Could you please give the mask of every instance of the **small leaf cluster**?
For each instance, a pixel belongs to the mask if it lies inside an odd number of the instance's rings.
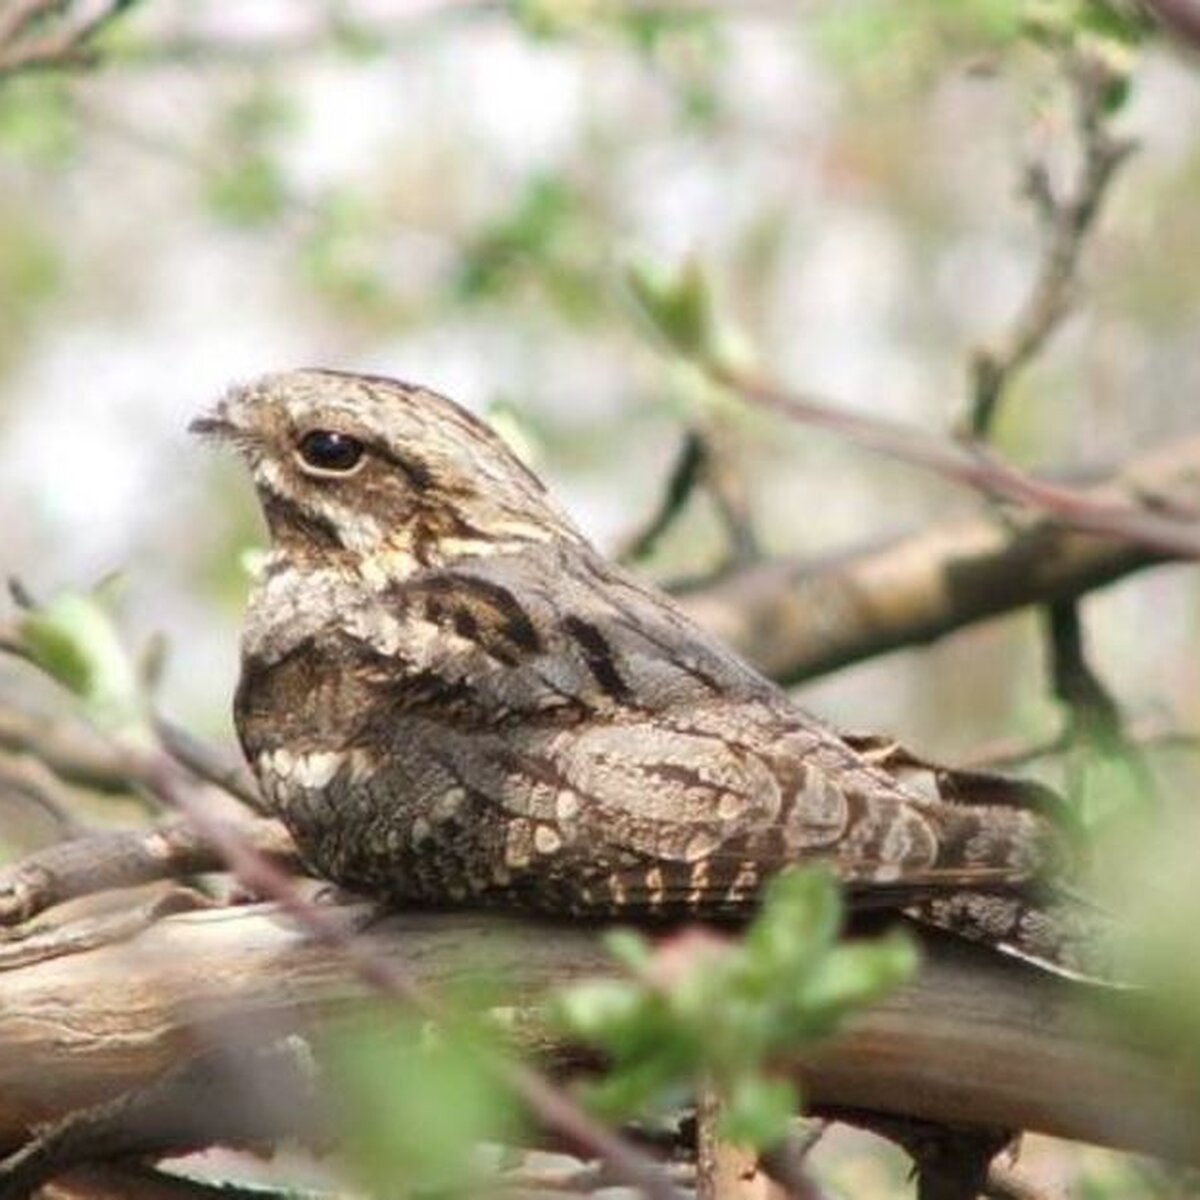
[[[589,1100],[607,1118],[630,1117],[658,1104],[680,1099],[700,1082],[713,1088],[720,1100],[722,1135],[737,1143],[765,1147],[780,1141],[801,1100],[792,1082],[770,1076],[768,1063],[778,1055],[808,1046],[834,1033],[846,1018],[913,974],[917,962],[915,946],[899,930],[872,941],[841,942],[842,905],[836,880],[824,868],[783,872],[767,887],[760,912],[741,938],[729,941],[694,931],[656,948],[641,936],[625,932],[610,939],[611,949],[626,969],[627,978],[581,984],[557,997],[553,1013],[569,1033],[605,1051],[612,1070],[590,1089]]]

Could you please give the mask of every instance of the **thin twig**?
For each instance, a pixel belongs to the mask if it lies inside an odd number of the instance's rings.
[[[698,426],[687,430],[669,471],[659,504],[641,528],[630,536],[616,554],[619,562],[636,563],[648,558],[683,513],[694,494],[702,488],[709,494],[715,507],[728,543],[723,571],[748,564],[760,557],[760,549],[749,511],[745,481],[735,466],[724,436],[715,428]]]
[[[616,555],[618,561],[629,563],[641,562],[652,554],[663,536],[675,522],[702,480],[707,450],[703,439],[698,430],[690,429],[685,434],[667,476],[661,499],[657,507],[640,529],[630,535]]]
[[[10,754],[0,749],[0,793],[17,797],[50,818],[60,839],[74,838],[84,835],[87,826],[73,812],[77,798],[55,773],[41,760],[29,753]]]
[[[956,759],[956,766],[962,768],[986,768],[994,770],[1010,770],[1064,753],[1071,748],[1072,734],[1069,727],[1065,727],[1052,737],[1041,740],[1029,740],[1012,737],[993,740],[973,748],[970,752]],[[1142,750],[1157,749],[1179,749],[1200,753],[1200,731],[1181,727],[1173,721],[1157,716],[1125,724],[1125,739]]]
[[[705,364],[711,376],[757,407],[778,412],[797,422],[827,430],[868,449],[911,464],[988,496],[1041,512],[1056,523],[1083,532],[1139,544],[1176,557],[1200,558],[1200,512],[1192,520],[1156,513],[1150,509],[1098,502],[1081,490],[1041,480],[1018,469],[983,444],[971,441],[947,441],[904,424],[849,411],[806,393],[792,392],[747,372],[721,364]]]
[[[0,47],[10,42],[21,35],[32,24],[61,6],[62,0],[9,0],[7,6],[0,10]]]
[[[1053,689],[1056,697],[1066,706],[1070,715],[1071,735],[1096,744],[1112,745],[1121,735],[1121,716],[1116,702],[1090,665],[1085,652],[1083,630],[1077,602],[1071,600],[1046,606],[1046,623]]]
[[[731,443],[731,432],[714,426],[705,437],[709,452],[705,472],[705,484],[723,528],[727,543],[727,559],[721,570],[737,569],[762,558],[762,548],[754,526],[747,480],[738,460],[736,449]]]
[[[264,816],[271,811],[262,796],[253,777],[245,766],[171,721],[159,716],[154,721],[156,733],[167,752],[200,779],[213,784],[239,800],[253,811]]]
[[[974,436],[950,442],[903,424],[850,412],[813,395],[791,392],[736,366],[710,359],[700,364],[710,375],[749,402],[809,425],[826,429],[871,450],[914,465],[993,498],[1040,511],[1061,525],[1097,535],[1131,541],[1177,556],[1200,557],[1200,514],[1156,511],[1149,504],[1139,508],[1098,503],[1079,490],[1041,480],[1013,466]],[[1073,194],[1065,201],[1055,200],[1040,170],[1031,173],[1032,191],[1052,226],[1039,275],[1012,328],[998,348],[978,353],[975,365],[975,394],[968,426],[976,434],[988,431],[1004,387],[1043,345],[1068,310],[1083,243],[1117,167],[1131,151],[1132,143],[1111,136],[1104,123],[1103,99],[1111,78],[1097,59],[1078,57],[1071,64],[1077,97],[1077,121],[1084,157],[1081,177]]]
[[[67,11],[71,6],[61,0],[13,0],[12,11],[0,15],[0,77],[13,75],[21,71],[89,67],[96,63],[97,55],[93,42],[100,32],[135,4],[138,0],[114,0],[90,13],[84,4],[82,14],[73,16]],[[60,20],[45,33],[30,32],[45,18],[50,18],[63,13]]]
[[[15,754],[27,754],[41,761],[57,775],[71,784],[108,793],[130,793],[130,783],[124,775],[120,755],[91,729],[77,722],[35,716],[0,704],[0,748]],[[10,653],[10,648],[0,643],[0,650]]]
[[[1200,5],[1194,0],[1144,0],[1150,9],[1172,33],[1176,34],[1181,41],[1193,48],[1200,48]]]
[[[784,1142],[761,1155],[759,1163],[764,1173],[794,1200],[828,1200],[828,1194],[816,1181],[807,1166],[808,1157],[828,1129],[830,1122],[823,1120],[811,1120],[805,1122],[800,1132],[788,1137]]]
[[[1054,692],[1069,714],[1065,735],[1066,747],[1079,746],[1086,752],[1120,758],[1126,765],[1137,793],[1146,803],[1153,803],[1157,793],[1155,781],[1138,740],[1128,734],[1120,708],[1087,660],[1078,603],[1072,600],[1048,605],[1046,609],[1047,644]],[[1085,798],[1085,760],[1069,759],[1069,793],[1080,801]]]
[[[224,868],[224,860],[186,818],[175,817],[146,829],[96,832],[72,841],[60,842],[29,855],[0,872],[0,926],[13,926],[29,920],[54,905],[103,891],[133,887],[164,879],[179,879]],[[258,818],[239,824],[234,834],[258,855],[274,862],[295,863],[297,849],[279,821]],[[209,813],[210,824],[219,820]]]
[[[1005,334],[993,346],[976,349],[971,362],[972,396],[966,427],[972,437],[985,439],[991,431],[1002,395],[1015,375],[1041,351],[1070,311],[1077,288],[1081,258],[1085,243],[1117,170],[1136,147],[1132,140],[1115,137],[1108,128],[1104,99],[1115,80],[1110,66],[1098,55],[1064,50],[1064,67],[1072,88],[1075,111],[1075,128],[1081,159],[1078,176],[1068,195],[1059,199],[1054,193],[1044,163],[1033,163],[1026,170],[1025,189],[1045,223],[1045,246],[1033,284]]]

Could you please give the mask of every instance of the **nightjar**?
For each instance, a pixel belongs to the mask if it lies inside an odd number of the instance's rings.
[[[685,615],[671,598],[606,560],[575,527],[538,480],[485,424],[429,389],[384,378],[313,369],[271,375],[232,390],[191,428],[231,443],[249,466],[273,544],[248,612],[234,716],[247,760],[314,871],[341,885],[395,904],[494,908],[638,920],[737,917],[750,911],[766,878],[790,864],[827,862],[855,905],[889,908],[1041,961],[1070,967],[1080,935],[1075,923],[1045,905],[1042,881],[1065,870],[1072,851],[1053,796],[1030,784],[932,766],[888,740],[843,737],[797,706],[789,696]]]

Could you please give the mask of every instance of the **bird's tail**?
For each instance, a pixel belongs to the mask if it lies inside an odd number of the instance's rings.
[[[1063,976],[1096,982],[1117,983],[1121,974],[1114,958],[1114,919],[1085,898],[1066,893],[1051,895],[976,892],[964,890],[924,899],[904,909],[907,915],[920,922],[995,948]]]
[[[845,739],[907,786],[941,803],[948,828],[962,826],[948,842],[969,842],[984,828],[994,829],[996,854],[1016,856],[1020,848],[1032,848],[1033,877],[1014,886],[954,888],[917,897],[903,911],[913,919],[1022,958],[1065,976],[1116,983],[1121,973],[1115,961],[1116,920],[1075,887],[1087,860],[1085,840],[1073,810],[1052,790],[1038,783],[983,771],[948,768],[928,762],[899,745],[876,737],[851,735]],[[1008,809],[1012,817],[997,820]]]

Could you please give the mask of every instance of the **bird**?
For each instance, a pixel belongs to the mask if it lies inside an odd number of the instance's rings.
[[[1076,870],[1078,848],[1069,813],[1052,791],[1034,783],[935,765],[887,738],[839,734],[687,615],[671,596],[610,561],[586,538],[537,477],[487,424],[429,388],[374,375],[307,367],[269,374],[232,388],[189,428],[234,448],[249,469],[271,542],[245,616],[234,716],[241,747],[269,803],[290,831],[308,868],[339,886],[393,906],[470,908],[637,922],[740,920],[753,913],[769,880],[785,869],[821,863],[837,877],[852,909],[886,910],[1072,974],[1086,956],[1087,923],[1056,895],[1056,883]]]

